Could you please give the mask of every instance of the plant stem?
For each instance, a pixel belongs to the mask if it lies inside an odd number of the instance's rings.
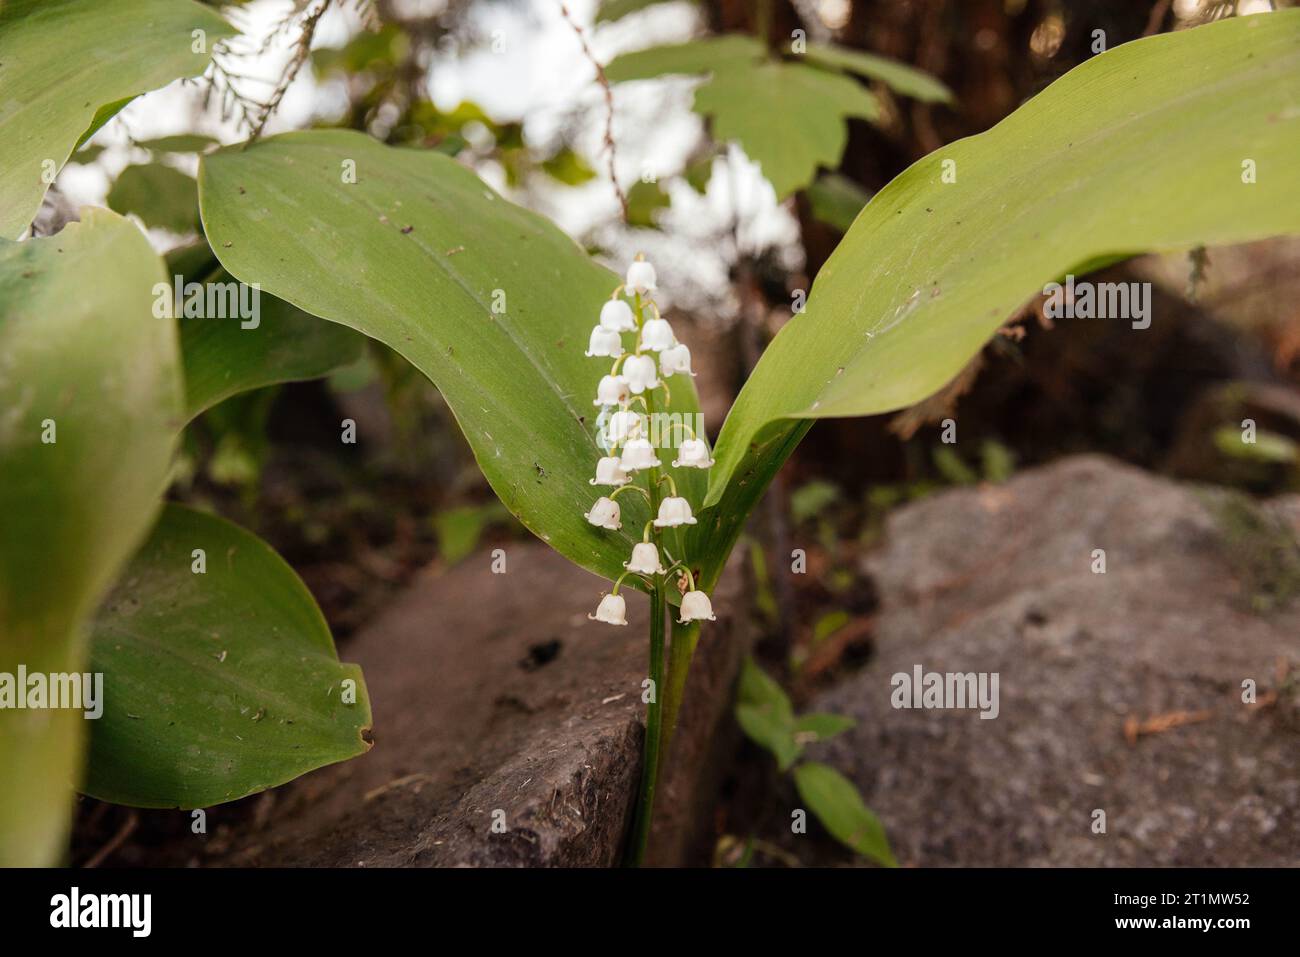
[[[648,846],[659,767],[663,708],[662,703],[664,671],[664,631],[665,609],[663,593],[656,575],[656,586],[651,594],[650,677],[654,691],[647,710],[643,765],[630,862],[635,866],[642,866]]]
[[[664,691],[664,709],[661,747],[665,750],[670,748],[677,724],[681,705],[684,697],[689,671],[700,632],[699,622],[683,624],[673,622],[671,646],[669,651],[667,679]]]
[[[651,594],[649,665],[651,694],[647,709],[643,764],[632,844],[630,848],[630,863],[641,867],[648,846],[659,767],[663,708],[665,603],[664,588],[665,575],[655,574]],[[659,469],[649,470],[648,481],[651,518],[657,513],[660,501]],[[652,419],[654,412],[653,389],[645,393],[646,416]],[[649,524],[656,548],[662,559],[661,531]],[[641,296],[635,296],[635,308],[639,327],[643,320]]]

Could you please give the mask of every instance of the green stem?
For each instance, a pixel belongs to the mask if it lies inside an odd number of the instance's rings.
[[[649,841],[660,761],[663,714],[665,601],[656,575],[656,585],[651,594],[650,677],[653,691],[647,710],[643,765],[632,847],[632,865],[639,867],[643,865]]]
[[[668,662],[668,670],[664,695],[664,711],[661,747],[666,751],[670,748],[677,724],[681,705],[684,698],[689,671],[700,633],[699,622],[681,624],[674,620],[672,624],[672,637]]]

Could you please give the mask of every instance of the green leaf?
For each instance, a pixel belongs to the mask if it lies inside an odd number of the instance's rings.
[[[848,612],[841,609],[837,609],[820,616],[814,623],[811,645],[815,647],[835,634],[852,620]]]
[[[826,713],[814,713],[801,716],[796,720],[794,728],[796,736],[800,739],[810,735],[810,742],[827,740],[856,726],[856,720],[850,717]]]
[[[836,167],[847,141],[846,119],[850,117],[873,119],[879,115],[879,106],[873,94],[853,79],[798,64],[768,62],[756,65],[732,65],[718,71],[695,92],[694,110],[713,119],[712,134],[718,142],[738,141],[749,158],[759,163],[764,176],[772,185],[779,200],[811,183],[819,166]]]
[[[382,341],[420,369],[446,397],[492,489],[524,525],[571,560],[611,579],[618,576],[648,514],[645,504],[626,496],[621,533],[594,529],[583,517],[599,493],[588,484],[597,462],[595,388],[611,363],[583,356],[600,309],[620,280],[588,258],[574,242],[542,217],[506,202],[457,162],[434,152],[386,147],[361,134],[347,131],[311,131],[274,137],[242,150],[222,151],[202,158],[199,194],[207,236],[226,269],[316,316],[349,326]],[[698,408],[692,383],[680,376],[671,380],[672,412],[693,414]],[[696,502],[703,491],[703,475],[678,471],[678,490]],[[348,160],[355,161],[357,183],[342,182]]]
[[[236,280],[222,269],[205,241],[175,250],[167,257],[173,280],[162,294],[170,299],[179,328],[186,387],[186,419],[190,420],[233,395],[271,385],[322,377],[360,360],[366,340],[346,327],[318,320],[281,299],[247,287],[238,289]],[[185,303],[195,292],[185,290],[188,282],[203,283],[204,316],[185,316]],[[214,317],[207,307],[208,293],[213,292],[213,305],[227,315]],[[181,284],[180,309],[176,309],[176,285],[178,276]]]
[[[814,65],[847,72],[872,80],[880,81],[901,95],[926,102],[952,103],[954,98],[949,88],[932,75],[909,65],[873,54],[831,44],[809,43],[805,55],[807,60]]]
[[[199,231],[196,184],[193,178],[174,168],[160,163],[128,166],[117,178],[107,197],[108,206],[119,213],[137,215],[147,226],[167,229],[177,233],[190,233]]]
[[[94,163],[104,151],[105,147],[98,145],[85,146],[77,150],[69,160],[82,165],[88,165]]]
[[[721,71],[736,65],[754,64],[765,56],[765,48],[759,41],[745,34],[727,34],[720,36],[702,38],[685,43],[654,47],[619,55],[603,69],[610,83],[659,78],[676,74],[692,75]]]
[[[198,134],[178,134],[137,142],[137,146],[151,151],[177,154],[194,153],[201,153],[214,146],[218,145],[218,141],[209,136]]]
[[[812,479],[790,492],[789,504],[792,521],[797,525],[819,517],[822,513],[841,500],[842,495],[838,485],[821,479]]]
[[[869,200],[871,194],[858,183],[839,173],[829,173],[821,176],[807,188],[807,193],[813,217],[843,233],[848,231],[856,217]]]
[[[737,140],[751,159],[758,161],[780,200],[811,182],[819,165],[836,166],[847,139],[847,117],[877,118],[880,106],[870,91],[847,77],[800,64],[765,61],[766,50],[758,40],[743,34],[727,34],[674,45],[656,47],[619,56],[604,69],[610,83],[672,75],[712,73],[712,77],[695,91],[694,110],[713,119],[713,137],[720,142]]]
[[[582,157],[568,147],[564,147],[541,164],[544,171],[559,182],[572,186],[582,185],[594,178],[596,174]]]
[[[439,554],[448,566],[455,565],[471,554],[477,546],[484,532],[492,524],[507,518],[508,514],[499,502],[492,502],[488,504],[459,507],[437,513],[433,519]]]
[[[32,673],[83,672],[86,655],[83,623],[150,526],[169,472],[176,430],[181,419],[181,386],[174,325],[153,317],[151,288],[165,277],[161,262],[137,227],[107,210],[87,209],[58,235],[19,243],[0,241],[0,509],[5,533],[0,538],[0,672],[14,674],[21,663]],[[0,865],[56,863],[63,852],[74,785],[81,774],[82,738],[88,723],[78,710],[33,711],[0,709]]]
[[[795,739],[792,726],[768,710],[750,704],[736,704],[735,715],[738,723],[746,735],[757,744],[774,755],[782,772],[789,770],[802,752],[802,748]]]
[[[362,735],[372,724],[369,703],[359,666],[339,663],[328,628],[310,593],[290,567],[258,537],[220,518],[168,504],[153,531],[99,611],[92,624],[91,670],[111,676],[102,717],[93,723],[89,770],[84,792],[102,800],[142,807],[202,807],[233,800],[283,783],[313,769],[361,754],[370,747]],[[196,574],[197,550],[202,550],[205,571]]]
[[[754,662],[750,656],[743,663],[739,682],[735,712],[736,718],[742,729],[751,740],[768,750],[775,756],[782,771],[788,770],[799,757],[802,747],[796,740],[792,705],[784,690]]]
[[[708,154],[689,164],[685,171],[685,178],[689,185],[698,193],[702,195],[707,194],[709,184],[712,177],[714,162],[716,154],[710,151]]]
[[[737,695],[737,702],[762,708],[786,722],[793,723],[793,709],[789,697],[779,684],[766,673],[751,657],[747,657],[742,666]]]
[[[656,211],[670,207],[670,198],[658,182],[637,181],[628,191],[627,196],[628,213],[627,218],[628,225],[644,228],[657,228]]]
[[[603,0],[600,5],[595,20],[596,24],[615,21],[631,14],[668,1],[666,0]]]
[[[1300,178],[1292,172],[1300,144],[1300,110],[1294,92],[1300,69],[1300,11],[1290,10],[1218,22],[1119,46],[1082,64],[986,133],[953,143],[916,163],[873,197],[817,278],[805,311],[782,328],[742,389],[719,438],[708,500],[718,518],[702,530],[695,554],[707,555],[705,580],[712,582],[739,529],[732,515],[746,514],[814,418],[875,414],[909,406],[944,386],[1025,301],[1077,265],[1112,255],[1240,242],[1300,230]],[[1257,183],[1241,182],[1246,159],[1256,164]],[[956,182],[943,182],[945,169],[956,174]]]
[[[205,51],[210,51],[214,42],[235,32],[216,12],[187,0],[9,0],[0,6],[0,132],[6,162],[0,174],[0,237],[18,238],[36,214],[49,184],[49,175],[62,167],[79,141],[133,97],[179,78],[199,74],[207,67],[209,52],[193,52],[193,30],[205,31]]]
[[[1241,428],[1234,426],[1224,426],[1213,432],[1213,441],[1217,450],[1228,457],[1272,464],[1282,464],[1293,463],[1300,459],[1300,445],[1285,435],[1264,430],[1258,431],[1253,442],[1245,442]]]
[[[850,849],[887,867],[897,866],[882,824],[873,812],[867,808],[854,784],[833,768],[824,764],[809,762],[794,769],[794,777],[797,790],[804,802],[832,836]]]

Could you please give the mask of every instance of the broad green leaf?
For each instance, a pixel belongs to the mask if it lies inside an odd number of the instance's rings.
[[[853,79],[799,64],[768,62],[756,65],[733,65],[715,72],[712,78],[695,91],[694,111],[712,117],[712,134],[717,141],[738,141],[749,158],[759,163],[764,177],[771,183],[779,200],[811,183],[819,166],[837,167],[847,139],[846,120],[850,117],[873,119],[879,115],[879,104],[871,92]]]
[[[821,176],[807,188],[807,194],[813,217],[843,233],[848,231],[856,217],[870,199],[870,194],[861,185],[839,173],[829,173]]]
[[[854,727],[857,723],[853,718],[829,713],[814,713],[801,716],[795,721],[794,730],[799,739],[809,735],[810,742],[827,740]]]
[[[216,12],[186,0],[8,0],[0,6],[0,141],[4,146],[4,163],[0,175],[0,237],[17,238],[32,220],[54,175],[83,138],[136,95],[204,71],[214,42],[235,32]]]
[[[193,178],[174,168],[159,162],[126,167],[115,181],[107,197],[109,207],[122,214],[133,214],[139,217],[146,226],[163,228],[178,233],[191,233],[199,230],[196,182]]]
[[[218,141],[209,136],[200,134],[176,134],[153,139],[136,142],[137,146],[154,152],[175,153],[201,153],[214,146],[218,145]]]
[[[888,867],[897,866],[882,824],[873,812],[867,808],[854,784],[833,768],[824,764],[809,762],[795,768],[794,773],[796,787],[803,801],[833,837],[852,850]]]
[[[230,272],[314,315],[355,328],[385,343],[421,370],[444,393],[488,481],[510,511],[561,554],[610,579],[618,576],[648,514],[644,502],[625,496],[622,532],[594,529],[583,517],[600,492],[588,484],[597,462],[595,388],[611,362],[583,356],[601,308],[620,280],[588,258],[573,241],[540,216],[506,202],[456,161],[433,152],[391,148],[353,131],[313,131],[276,136],[243,150],[222,151],[202,158],[199,192],[205,229],[215,251]],[[692,383],[679,375],[670,380],[674,412],[693,413],[698,409]],[[703,476],[685,468],[676,472],[682,492],[696,502],[703,491]],[[354,162],[357,182],[343,181]]]
[[[612,83],[636,80],[653,79],[676,74],[691,75],[702,74],[724,70],[736,65],[752,65],[765,57],[765,48],[759,41],[745,34],[726,34],[721,36],[701,38],[684,43],[654,47],[623,54],[617,57],[604,68],[606,78]]]
[[[910,65],[873,54],[831,44],[809,43],[805,55],[807,60],[814,65],[849,72],[868,79],[880,81],[899,94],[926,102],[953,103],[953,95],[947,86],[931,75]]]
[[[169,253],[168,262],[172,275],[168,290],[157,290],[171,302],[172,314],[177,316],[185,380],[187,421],[234,395],[271,385],[322,377],[356,362],[362,355],[365,339],[348,328],[316,319],[281,299],[247,286],[243,287],[223,269],[205,241]],[[196,303],[201,295],[204,314],[186,315],[186,302]],[[201,284],[201,289],[187,288],[190,282]]]
[[[313,769],[366,752],[371,709],[359,666],[339,663],[329,629],[312,596],[292,569],[261,539],[223,519],[176,505],[167,505],[147,541],[124,571],[92,622],[91,669],[109,676],[102,717],[93,723],[89,768],[83,792],[99,799],[133,806],[194,808],[225,802],[281,784]]]
[[[949,145],[916,163],[873,197],[817,278],[805,311],[786,325],[768,348],[736,401],[720,436],[709,492],[714,521],[701,524],[695,555],[705,554],[710,582],[739,530],[733,515],[746,513],[814,418],[875,414],[905,407],[942,388],[1027,299],[1080,264],[1138,252],[1240,242],[1300,230],[1300,178],[1294,171],[1300,148],[1300,11],[1281,11],[1219,22],[1118,46],[1074,69],[990,131]],[[1243,183],[1243,171],[1254,168],[1257,181]],[[1143,347],[1143,336],[1134,332],[1134,349]]]
[[[780,200],[810,183],[819,165],[836,167],[847,139],[846,119],[850,117],[876,119],[880,106],[871,92],[849,77],[796,63],[767,61],[765,47],[754,38],[740,34],[727,34],[679,44],[652,48],[618,56],[604,71],[611,83],[676,74],[712,74],[711,78],[696,90],[693,110],[712,119],[714,138],[720,142],[738,140],[749,157],[760,164],[764,175],[772,184]]]
[[[84,672],[87,648],[82,625],[150,526],[169,472],[175,435],[181,420],[181,385],[174,325],[152,316],[152,287],[165,277],[161,262],[137,227],[109,211],[88,209],[57,235],[21,243],[0,241],[0,508],[4,532],[0,539],[0,673],[15,674],[21,664],[31,673]],[[0,865],[57,863],[64,846],[74,786],[78,783],[86,721],[79,710],[36,711],[5,708],[0,709]]]
[[[596,24],[615,21],[631,14],[668,1],[669,0],[603,0],[600,5],[595,20]]]

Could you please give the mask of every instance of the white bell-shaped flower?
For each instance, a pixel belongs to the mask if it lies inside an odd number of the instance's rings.
[[[617,530],[621,528],[620,513],[620,508],[617,502],[608,497],[601,496],[594,504],[589,512],[585,513],[584,517],[591,525],[609,530]]]
[[[625,332],[634,331],[636,327],[634,314],[627,302],[621,299],[614,299],[608,301],[602,306],[599,323],[601,327],[617,332]]]
[[[685,623],[695,620],[716,620],[708,595],[702,591],[694,590],[686,593],[682,598],[680,608],[681,615],[678,623]]]
[[[625,287],[635,293],[643,294],[656,291],[656,274],[653,266],[642,258],[638,258],[629,265],[626,275]]]
[[[650,356],[644,355],[629,356],[623,363],[623,374],[627,379],[631,392],[638,395],[649,389],[657,388],[660,384],[654,359]]]
[[[630,476],[621,466],[619,457],[615,456],[601,457],[597,464],[595,479],[590,480],[591,485],[621,486],[629,482]]]
[[[611,406],[620,404],[628,398],[630,394],[629,384],[625,376],[619,375],[605,375],[598,384],[597,397],[592,404],[596,406]]]
[[[697,519],[693,516],[689,502],[683,497],[666,497],[660,503],[658,514],[653,524],[657,527],[675,527],[683,525],[692,525],[697,523]]]
[[[659,574],[664,572],[656,545],[650,541],[635,544],[630,560],[623,565],[630,572],[641,574]]]
[[[642,417],[639,413],[624,409],[615,412],[609,419],[606,425],[606,440],[611,447],[623,444],[628,439],[640,437],[643,433],[643,424]]]
[[[688,347],[680,342],[662,351],[660,355],[660,366],[661,374],[665,377],[680,373],[695,376],[691,368],[691,356]]]
[[[661,463],[656,456],[654,448],[646,438],[633,438],[628,441],[624,447],[619,463],[621,470],[625,473],[637,470],[659,467]]]
[[[676,468],[708,468],[714,465],[714,461],[710,456],[706,443],[702,440],[697,438],[689,438],[682,441],[678,449],[678,458],[673,461],[672,465]]]
[[[619,333],[599,325],[592,330],[588,349],[585,354],[588,357],[606,357],[617,358],[623,354],[622,341]]]
[[[643,348],[657,352],[661,352],[672,347],[677,342],[671,326],[667,320],[660,318],[655,318],[646,321],[643,326],[641,340]]]
[[[588,615],[589,619],[615,625],[626,626],[626,604],[623,596],[610,593],[602,598],[594,615]]]

